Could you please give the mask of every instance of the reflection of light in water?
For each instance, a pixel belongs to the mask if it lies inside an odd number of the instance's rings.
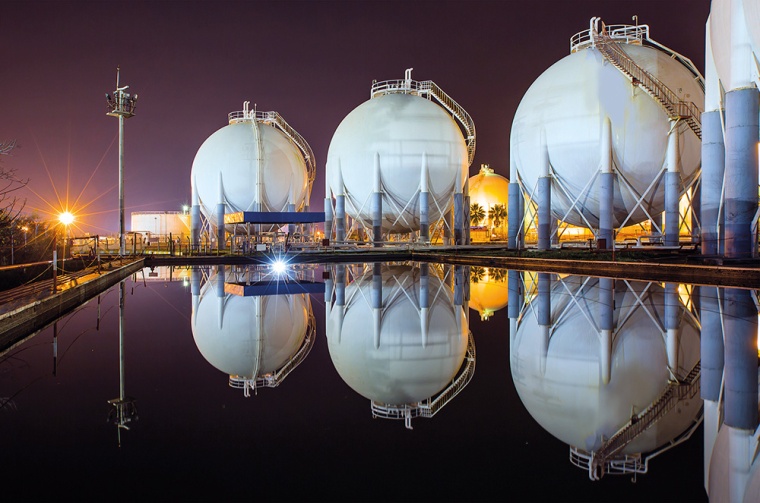
[[[497,311],[507,306],[508,300],[507,270],[503,269],[492,268],[472,267],[470,271],[470,300],[469,307],[479,312],[482,320],[486,321]]]

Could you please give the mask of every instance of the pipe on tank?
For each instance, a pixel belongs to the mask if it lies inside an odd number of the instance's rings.
[[[373,237],[374,247],[382,247],[382,185],[380,159],[380,154],[376,151],[374,156],[373,177],[373,191],[371,203],[371,210],[373,230]]]
[[[680,165],[679,132],[678,121],[671,121],[671,127],[668,139],[666,158],[667,158],[667,170],[665,174],[665,215],[664,244],[667,246],[678,246],[679,242],[679,197],[680,175],[681,170]]]
[[[538,215],[538,250],[549,250],[551,247],[551,184],[550,166],[548,152],[543,131],[541,146],[542,151],[540,171],[541,175],[538,179],[537,195]]]
[[[429,221],[429,184],[428,180],[429,176],[427,157],[427,153],[423,151],[420,174],[420,238],[423,243],[430,242]]]

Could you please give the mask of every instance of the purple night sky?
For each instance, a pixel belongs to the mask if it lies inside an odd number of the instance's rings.
[[[79,230],[100,233],[118,231],[118,120],[106,115],[105,93],[114,91],[117,65],[121,67],[121,83],[139,95],[137,115],[125,122],[125,198],[127,228],[132,210],[178,210],[190,201],[190,171],[196,151],[209,135],[226,124],[227,112],[241,110],[246,99],[263,111],[276,110],[309,142],[316,155],[318,170],[311,201],[314,210],[321,210],[324,193],[324,167],[330,140],[341,119],[368,98],[372,80],[402,79],[405,68],[414,67],[414,80],[433,80],[471,114],[478,132],[477,151],[470,175],[484,162],[508,177],[510,128],[515,110],[530,84],[549,66],[569,53],[569,37],[588,27],[591,16],[600,16],[607,24],[630,24],[633,14],[651,27],[652,38],[692,59],[699,68],[704,69],[704,26],[709,12],[710,0],[504,0],[500,1],[177,1],[135,2],[17,1],[4,3],[0,31],[4,55],[0,94],[0,140],[17,139],[20,146],[3,164],[29,180],[26,211],[48,218],[67,201],[79,211]]]

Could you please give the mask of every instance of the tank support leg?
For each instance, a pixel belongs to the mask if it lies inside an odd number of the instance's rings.
[[[601,353],[601,359],[600,357],[602,382],[608,384],[611,377],[611,366],[612,340],[614,328],[614,280],[610,278],[600,278],[598,287],[599,289],[599,326],[601,333],[600,349]]]
[[[515,182],[511,182],[509,185],[508,194],[508,249],[514,249],[518,248],[518,240],[519,230],[522,225],[522,215],[520,209],[522,205],[522,194],[520,190],[519,184]]]
[[[726,131],[725,148],[726,152],[725,175],[725,213],[726,217],[725,256],[733,258],[750,258],[756,248],[751,227],[758,208],[758,152],[759,110],[758,89],[754,87],[729,91],[725,96],[726,110]]]
[[[336,196],[335,222],[336,230],[336,241],[340,242],[344,242],[346,238],[346,224],[345,201],[345,196],[341,194]]]
[[[725,212],[720,212],[721,198],[725,168],[725,148],[721,122],[720,110],[702,113],[702,133],[703,137],[702,146],[701,199],[701,254],[711,255],[722,254],[719,232],[724,229],[724,218]]]
[[[538,250],[549,250],[551,246],[551,178],[550,176],[539,177],[537,195],[538,211]]]
[[[664,244],[667,246],[679,246],[679,196],[680,174],[679,130],[677,121],[671,124],[671,129],[668,140],[667,153],[667,171],[664,178],[665,184],[665,227]]]
[[[464,207],[463,209],[464,200],[462,192],[458,192],[454,194],[454,233],[455,245],[464,245],[464,239],[463,232],[464,226]]]
[[[725,391],[724,395],[725,415],[725,424],[736,428],[754,431],[758,424],[758,361],[757,357],[758,313],[750,290],[734,289],[725,289],[724,321],[725,331]]]
[[[546,371],[546,361],[548,353],[549,337],[552,322],[551,317],[551,288],[552,278],[550,273],[538,273],[538,304],[537,315],[540,332],[541,341],[540,366],[542,374]]]
[[[373,312],[373,338],[374,348],[378,349],[380,345],[380,338],[382,323],[382,307],[383,296],[382,265],[379,263],[374,263],[373,266],[371,300]]]
[[[224,218],[225,212],[225,204],[219,202],[216,209],[217,231],[217,248],[221,250],[225,249],[225,243],[226,239]]]
[[[680,303],[678,295],[678,285],[674,283],[665,283],[664,310],[664,327],[666,331],[666,347],[668,366],[673,377],[678,377],[680,334],[679,323]]]

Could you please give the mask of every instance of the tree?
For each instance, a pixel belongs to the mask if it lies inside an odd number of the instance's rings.
[[[505,204],[494,204],[489,210],[489,218],[493,226],[501,231],[502,224],[506,222],[507,218],[507,210]],[[501,235],[503,232],[498,232],[497,234]]]
[[[26,186],[29,180],[20,179],[13,168],[7,168],[0,163],[0,245],[2,249],[2,262],[7,263],[11,258],[14,248],[18,222],[26,201],[17,195],[19,190]],[[0,143],[0,156],[7,156],[16,146],[16,140]]]
[[[470,206],[470,217],[471,225],[476,227],[479,223],[483,221],[486,215],[485,210],[480,204],[476,203],[472,203]]]

